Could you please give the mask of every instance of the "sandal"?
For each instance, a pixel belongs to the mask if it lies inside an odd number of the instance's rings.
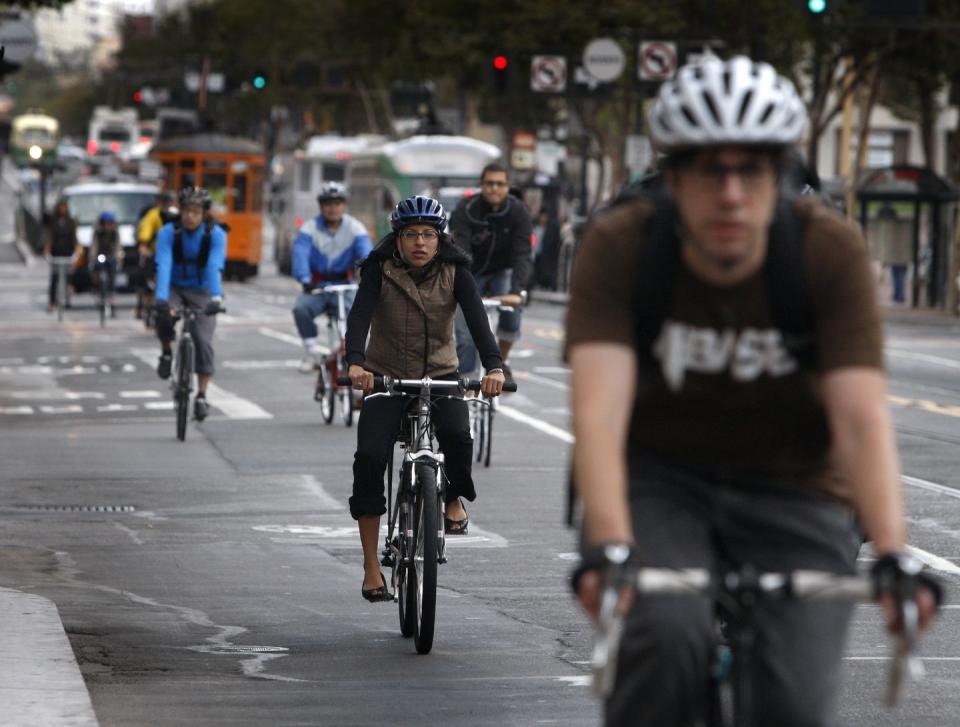
[[[459,520],[455,520],[445,517],[444,518],[444,533],[450,535],[466,535],[468,531],[469,516]],[[464,506],[464,511],[466,514],[466,510]],[[461,506],[463,507],[461,500]]]
[[[392,600],[393,596],[388,591],[385,579],[382,572],[379,573],[383,584],[382,586],[370,589],[361,588],[361,591],[363,598],[370,602],[380,602]]]

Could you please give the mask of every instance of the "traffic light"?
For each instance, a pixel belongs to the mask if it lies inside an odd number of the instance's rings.
[[[497,55],[492,59],[494,88],[497,94],[505,94],[508,88],[509,72],[509,59],[503,55]]]
[[[827,8],[827,0],[807,0],[807,8],[809,12],[818,15],[824,13]]]
[[[134,92],[132,97],[135,104],[141,104],[144,100],[144,96],[143,91],[138,89]]]
[[[254,74],[251,80],[252,87],[258,90],[264,89],[267,85],[268,77],[266,71],[262,69],[258,69]]]

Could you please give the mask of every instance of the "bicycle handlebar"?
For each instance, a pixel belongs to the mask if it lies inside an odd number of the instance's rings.
[[[396,394],[407,393],[403,389],[421,389],[428,385],[430,389],[456,389],[462,391],[480,391],[481,381],[476,379],[460,379],[454,380],[432,379],[426,377],[422,379],[403,379],[374,375],[374,391],[380,393],[391,393]],[[348,377],[342,376],[337,378],[336,382],[338,386],[352,386],[352,380]],[[515,392],[517,388],[516,382],[505,382],[502,390],[508,392]]]
[[[358,284],[352,283],[347,284],[341,284],[329,285],[321,287],[317,287],[311,290],[311,295],[317,295],[325,293],[343,293],[358,290]]]
[[[641,595],[689,595],[716,598],[724,594],[749,594],[756,598],[770,598],[812,600],[843,600],[862,603],[874,602],[876,598],[872,581],[866,575],[848,576],[819,571],[801,570],[784,573],[757,573],[731,572],[719,577],[702,568],[680,569],[636,568],[626,577],[609,572],[613,565],[604,571],[604,584],[596,627],[596,636],[591,662],[594,692],[603,698],[609,695],[614,684],[620,638],[622,633],[624,616],[619,607],[621,590],[624,586]],[[890,670],[885,700],[888,707],[898,702],[905,681],[919,681],[923,675],[923,667],[915,652],[919,630],[919,618],[916,602],[908,600],[900,604],[903,635],[898,637]]]

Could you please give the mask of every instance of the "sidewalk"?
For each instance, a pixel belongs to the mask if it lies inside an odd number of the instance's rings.
[[[96,727],[98,723],[82,676],[54,603],[41,596],[0,588],[0,700],[0,726],[12,727]]]

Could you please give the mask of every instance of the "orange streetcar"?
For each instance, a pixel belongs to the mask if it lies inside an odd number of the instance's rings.
[[[229,226],[225,277],[242,280],[257,273],[262,251],[262,196],[265,160],[262,146],[252,140],[213,133],[202,133],[161,140],[151,149],[150,157],[162,164],[164,170],[163,181],[164,188],[175,192],[188,185],[202,186],[210,192],[214,217]]]

